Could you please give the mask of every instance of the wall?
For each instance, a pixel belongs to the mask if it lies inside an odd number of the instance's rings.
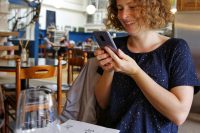
[[[194,11],[192,12],[178,12],[175,16],[175,37],[180,37],[185,39],[188,43],[193,52],[199,52],[200,48],[200,40],[199,42],[200,36],[200,12]]]
[[[84,27],[86,23],[86,15],[87,15],[85,11],[86,5],[87,0],[73,0],[75,1],[69,0],[44,0],[42,6],[40,16],[40,29],[46,29],[46,10],[56,11],[56,25],[59,25],[58,30],[63,30],[65,26],[78,27]],[[54,8],[58,6],[60,6],[60,8]],[[56,5],[56,3],[58,3],[61,5]],[[66,8],[63,8],[64,7]]]
[[[8,29],[7,19],[8,17],[7,16],[9,12],[8,11],[8,2],[5,0],[0,0],[0,31],[7,31]],[[0,37],[0,45],[2,45],[4,44],[2,43],[7,41],[7,38],[3,37]]]
[[[77,43],[86,41],[87,38],[92,38],[93,40],[93,36],[92,33],[77,32],[69,32],[69,39],[72,40],[77,44]]]
[[[175,16],[175,37],[182,38],[186,40],[187,41],[192,53],[193,58],[197,71],[199,77],[200,79],[200,52],[199,54],[200,48],[200,10],[199,12],[195,11],[191,11],[189,12],[178,12]]]

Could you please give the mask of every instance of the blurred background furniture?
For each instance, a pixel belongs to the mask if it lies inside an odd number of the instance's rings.
[[[11,58],[16,58],[16,55],[14,55],[15,51],[18,51],[19,49],[19,47],[18,46],[14,46],[12,43],[13,42],[8,42],[8,37],[12,36],[16,37],[18,36],[18,32],[1,31],[0,31],[0,58],[10,59]]]
[[[14,54],[14,52],[19,50],[19,46],[1,46],[0,44],[0,51],[4,51],[8,52],[4,55],[0,56],[1,59],[14,59],[20,56]],[[12,53],[13,51],[13,55]]]
[[[13,126],[10,126],[10,120],[8,119],[12,118],[13,120],[11,121],[15,121],[16,119],[16,113],[17,103],[21,89],[21,80],[28,80],[27,83],[29,80],[30,79],[39,79],[52,77],[55,75],[56,67],[52,65],[42,65],[29,67],[25,68],[21,68],[21,63],[19,57],[16,61],[16,84],[14,89],[9,88],[5,88],[7,87],[3,85],[2,86],[4,93],[5,99],[6,119],[5,123],[6,127],[6,132],[8,132],[8,129],[13,132]],[[61,108],[62,88],[62,75],[61,71],[62,67],[62,62],[61,64],[62,57],[58,58],[57,71],[57,94],[58,110],[58,114],[62,113],[61,112]],[[26,86],[26,90],[28,87],[30,86]]]
[[[2,93],[2,89],[0,87],[0,132],[3,133],[4,133],[5,127],[4,125],[5,117],[4,102],[4,98]]]
[[[67,55],[67,61],[68,65],[67,72],[67,81],[68,85],[71,85],[74,79],[74,73],[77,72],[76,74],[80,72],[81,69],[87,61],[87,53],[83,51],[80,49],[75,49],[71,48],[73,49],[68,50]]]

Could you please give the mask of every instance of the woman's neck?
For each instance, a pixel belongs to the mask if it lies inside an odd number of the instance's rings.
[[[130,36],[128,40],[128,49],[133,52],[136,53],[149,52],[157,48],[165,42],[168,38],[159,34],[154,31],[146,31],[148,32],[139,33],[136,35],[130,35]]]

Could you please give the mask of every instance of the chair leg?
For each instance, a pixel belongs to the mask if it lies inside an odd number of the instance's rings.
[[[5,120],[4,129],[5,133],[9,133],[8,124],[9,126],[9,117],[7,111],[9,111],[9,105],[5,104]]]
[[[5,122],[4,124],[0,130],[0,133],[5,133]]]

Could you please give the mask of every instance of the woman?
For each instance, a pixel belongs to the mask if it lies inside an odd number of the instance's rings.
[[[171,38],[158,34],[153,30],[166,26],[166,24],[172,20],[172,15],[170,12],[170,5],[169,0],[109,0],[108,13],[108,19],[107,26],[119,30],[123,30],[127,31],[128,35],[127,37],[115,38],[114,40],[119,49],[117,54],[107,47],[95,51],[95,56],[98,61],[100,66],[103,70],[102,75],[96,86],[95,91],[96,98],[99,105],[106,113],[106,118],[103,122],[99,121],[99,123],[103,123],[106,126],[119,129],[123,133],[138,133],[171,132],[176,133],[179,125],[181,125],[186,119],[191,107],[194,92],[196,93],[199,89],[200,84],[196,75],[189,48],[186,42],[182,39]],[[100,69],[97,70],[101,73]]]
[[[44,37],[44,39],[46,47],[46,53],[47,51],[46,56],[47,58],[48,54],[48,53],[52,53],[52,56],[55,57],[55,50],[53,48],[54,44],[53,41],[53,37],[51,33],[47,32],[46,37]]]

